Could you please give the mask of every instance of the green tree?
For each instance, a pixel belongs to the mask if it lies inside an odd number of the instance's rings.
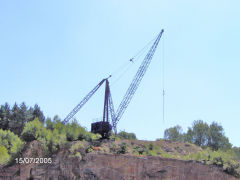
[[[240,161],[240,147],[233,147],[233,151],[234,151],[239,161]]]
[[[2,147],[5,147],[1,149],[2,153],[6,155],[7,156],[5,151],[4,148],[8,149],[7,150],[7,153],[9,156],[10,157],[6,159],[12,159],[18,156],[19,153],[22,149],[24,144],[19,137],[12,132],[8,130],[4,130],[0,129],[0,147],[4,146]],[[1,152],[0,155],[1,156],[2,156]]]
[[[135,134],[134,133],[130,133],[123,131],[122,131],[116,135],[121,139],[135,140],[137,139]]]
[[[46,121],[46,128],[52,130],[54,129],[54,124],[51,120],[51,118],[47,118]]]
[[[45,120],[44,114],[43,113],[40,108],[37,104],[35,104],[33,110],[32,114],[33,118],[32,116],[33,119],[38,118],[40,122],[44,122]]]
[[[174,141],[182,141],[183,139],[182,129],[181,126],[177,125],[178,126],[175,126],[171,128],[165,130],[164,133],[164,139]]]
[[[4,165],[7,164],[7,163],[10,159],[10,154],[9,156],[8,151],[6,147],[2,146],[0,146],[0,165]]]
[[[212,123],[209,128],[208,139],[208,146],[213,150],[218,150],[219,148],[222,149],[227,149],[231,148],[231,143],[230,145],[229,141],[227,137],[225,137],[223,127],[217,123],[216,122],[212,122]]]
[[[193,142],[193,132],[192,128],[188,128],[188,129],[187,133],[184,133],[183,136],[184,142],[194,143]]]
[[[193,143],[199,146],[205,147],[208,144],[209,128],[208,124],[203,122],[202,120],[195,120],[193,123],[192,129],[193,135]]]
[[[39,120],[38,118],[35,118],[33,121],[26,123],[22,133],[21,135],[24,140],[28,142],[29,141],[37,140],[39,138],[44,137],[46,133],[46,129],[43,125]]]
[[[20,110],[19,106],[15,103],[11,111],[11,115],[9,123],[9,129],[16,134],[20,134],[21,132],[20,133],[22,121],[24,121],[24,120],[20,112]]]
[[[75,120],[70,124],[66,125],[66,136],[68,141],[81,140],[86,139],[91,140],[91,137],[89,136],[87,131],[82,127],[78,124],[76,120]]]
[[[9,104],[7,103],[4,104],[6,105],[2,105],[0,109],[0,129],[7,130],[9,129],[9,123],[11,114],[11,110]]]

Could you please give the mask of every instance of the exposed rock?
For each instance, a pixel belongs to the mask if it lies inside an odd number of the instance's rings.
[[[16,180],[24,179],[25,180],[30,178],[35,179],[60,180],[78,179],[81,180],[171,180],[235,180],[236,178],[221,171],[216,167],[212,166],[204,165],[200,163],[192,161],[185,161],[155,157],[140,157],[129,155],[119,155],[95,153],[89,153],[82,159],[75,157],[68,158],[65,152],[59,152],[57,156],[53,157],[53,161],[52,164],[42,164],[20,165],[6,168],[1,170],[0,179],[5,180],[11,179]]]

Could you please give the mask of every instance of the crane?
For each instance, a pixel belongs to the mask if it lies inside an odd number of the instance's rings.
[[[152,46],[148,52],[140,66],[131,83],[122,100],[117,110],[115,119],[113,121],[113,128],[116,134],[117,132],[117,127],[116,127],[118,122],[121,118],[129,104],[139,85],[143,77],[144,76],[149,65],[155,52],[159,42],[161,38],[164,31],[163,29],[162,29]],[[130,60],[133,61],[133,59]]]
[[[114,106],[112,98],[108,79],[112,76],[111,75],[107,78],[105,78],[98,83],[83,99],[67,116],[63,121],[64,124],[68,122],[86,103],[104,83],[105,81],[105,95],[104,102],[103,117],[102,121],[96,122],[91,124],[91,132],[101,134],[103,138],[108,138],[112,129],[113,129],[116,134],[117,132],[117,124],[123,115],[128,106],[136,91],[142,79],[145,74],[148,67],[152,59],[158,45],[164,31],[163,29],[162,29],[145,57],[138,70],[133,79],[122,100],[115,114]],[[111,115],[112,123],[111,125],[109,122],[109,118]],[[134,58],[131,58],[130,61],[133,62]],[[110,111],[110,116],[109,117],[109,113]]]
[[[106,80],[107,79],[104,79],[102,80],[88,93],[78,105],[69,113],[63,121],[62,123],[64,124],[66,123],[79,111],[92,96],[101,86]]]

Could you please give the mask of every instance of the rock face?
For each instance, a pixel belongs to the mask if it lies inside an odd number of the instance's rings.
[[[14,166],[14,167],[3,169],[0,172],[0,179],[13,180],[32,179],[63,180],[75,180],[79,179],[82,180],[237,180],[236,178],[220,171],[218,168],[191,161],[185,161],[155,157],[140,157],[129,155],[119,155],[95,153],[89,153],[82,158],[78,157],[68,157],[67,153],[61,152],[51,159],[54,161],[50,164],[35,164]]]

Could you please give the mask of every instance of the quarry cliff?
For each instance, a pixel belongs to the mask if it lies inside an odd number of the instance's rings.
[[[107,142],[99,144],[94,144],[99,146],[95,146],[91,145],[87,142],[72,142],[61,149],[58,153],[51,156],[52,162],[44,164],[39,163],[23,164],[16,164],[16,163],[0,169],[0,180],[22,180],[31,179],[38,180],[42,179],[53,180],[66,180],[70,179],[91,180],[235,180],[237,178],[224,172],[219,168],[213,165],[208,165],[204,162],[189,160],[181,160],[169,158],[164,158],[160,156],[139,155],[131,153],[119,154],[118,144],[113,145],[113,142]],[[178,151],[182,153],[189,153],[188,150],[193,152],[198,150],[198,147],[179,143],[161,142],[163,149],[167,150],[170,154]],[[22,157],[43,157],[44,155],[38,142],[34,141],[27,145]],[[147,141],[125,141],[126,145],[130,144],[141,149],[146,142]],[[156,146],[157,142],[153,142],[153,146]],[[110,153],[115,151],[118,153]],[[128,152],[131,151],[129,147]],[[124,142],[118,142],[122,144]]]

